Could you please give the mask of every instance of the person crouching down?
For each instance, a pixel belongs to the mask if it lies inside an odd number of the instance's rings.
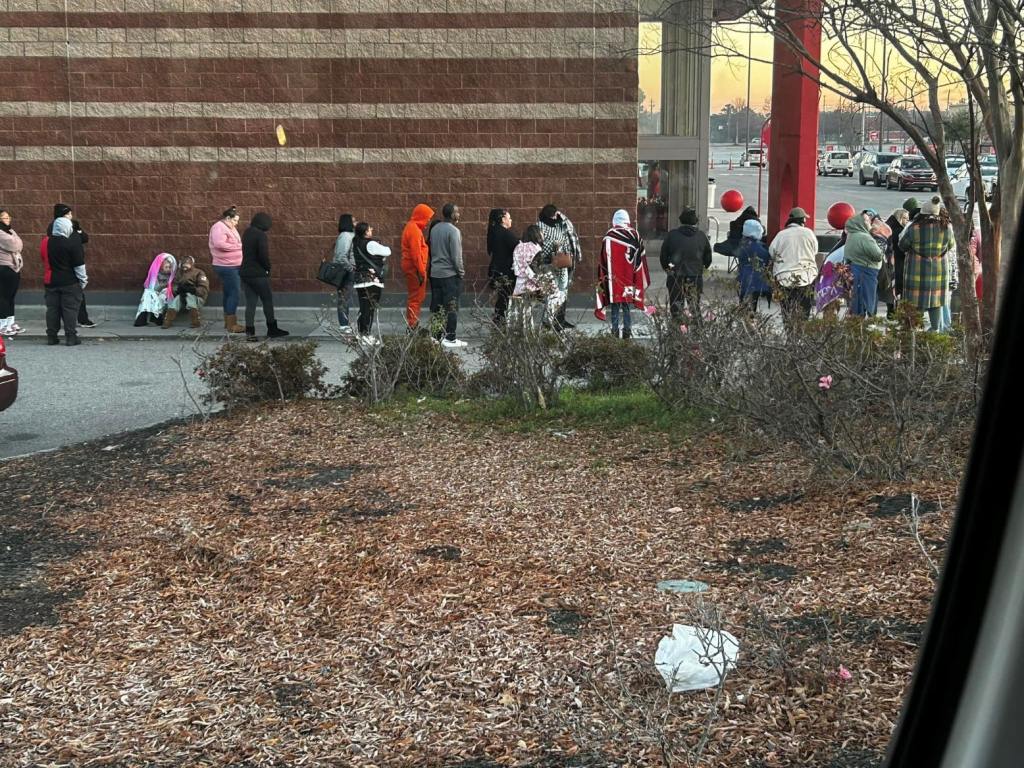
[[[195,259],[191,256],[186,256],[182,259],[172,284],[174,299],[168,302],[164,317],[163,328],[169,328],[179,313],[185,310],[189,312],[192,328],[201,328],[202,321],[200,310],[205,304],[209,293],[209,281],[205,274],[195,266]]]
[[[167,306],[174,301],[173,284],[177,265],[175,257],[168,253],[161,253],[156,256],[152,262],[144,286],[144,290],[138,308],[134,326],[142,327],[151,322],[159,326],[163,321],[164,315]]]

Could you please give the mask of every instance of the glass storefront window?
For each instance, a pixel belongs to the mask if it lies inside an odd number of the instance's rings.
[[[661,51],[663,30],[661,22],[641,22],[639,26],[638,41],[638,76],[639,82],[638,133],[644,135],[657,135],[662,133],[662,70],[663,56]]]
[[[678,226],[678,217],[684,207],[699,207],[700,201],[697,186],[696,162],[689,160],[648,160],[640,159],[637,168],[637,202],[636,219],[638,232],[646,239],[662,239],[672,229]],[[697,213],[703,219],[706,211]]]

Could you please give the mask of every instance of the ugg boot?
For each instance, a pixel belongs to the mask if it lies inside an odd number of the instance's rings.
[[[66,346],[76,346],[81,344],[81,342],[77,335],[78,334],[66,334]]]
[[[276,321],[268,323],[268,329],[267,338],[278,338],[290,335],[288,331],[279,328]]]
[[[194,308],[190,310],[191,328],[198,328],[202,326],[202,321],[200,311],[198,308]]]
[[[227,315],[224,316],[224,326],[228,333],[242,333],[246,331],[246,329],[238,324],[235,314]]]
[[[152,314],[148,312],[140,312],[137,316],[134,322],[134,327],[143,327],[147,325]]]
[[[243,329],[246,335],[246,342],[257,342],[258,340],[256,335],[256,331],[254,326],[247,326]]]
[[[167,309],[165,312],[163,321],[162,326],[165,330],[171,327],[178,314],[177,310],[171,309]]]

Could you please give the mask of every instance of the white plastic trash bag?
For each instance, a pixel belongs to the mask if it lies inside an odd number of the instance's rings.
[[[728,632],[693,626],[675,624],[672,635],[663,637],[659,643],[655,657],[655,666],[665,681],[669,692],[682,692],[717,687],[727,671],[735,667],[739,646],[737,638]]]

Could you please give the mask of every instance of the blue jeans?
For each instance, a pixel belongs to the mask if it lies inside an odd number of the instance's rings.
[[[877,286],[879,270],[851,263],[851,270],[853,277],[853,284],[851,300],[850,314],[856,316],[875,316],[877,304]]]
[[[613,334],[618,334],[620,313],[620,307],[622,311],[622,327],[624,331],[631,331],[631,324],[630,305],[627,303],[614,303],[610,305],[611,322]]]
[[[354,272],[348,272],[337,292],[337,315],[339,326],[343,328],[351,325],[348,317],[352,286],[354,283]]]
[[[231,267],[214,265],[213,269],[218,276],[222,283],[223,289],[223,308],[225,315],[236,315],[241,291],[240,267]]]

